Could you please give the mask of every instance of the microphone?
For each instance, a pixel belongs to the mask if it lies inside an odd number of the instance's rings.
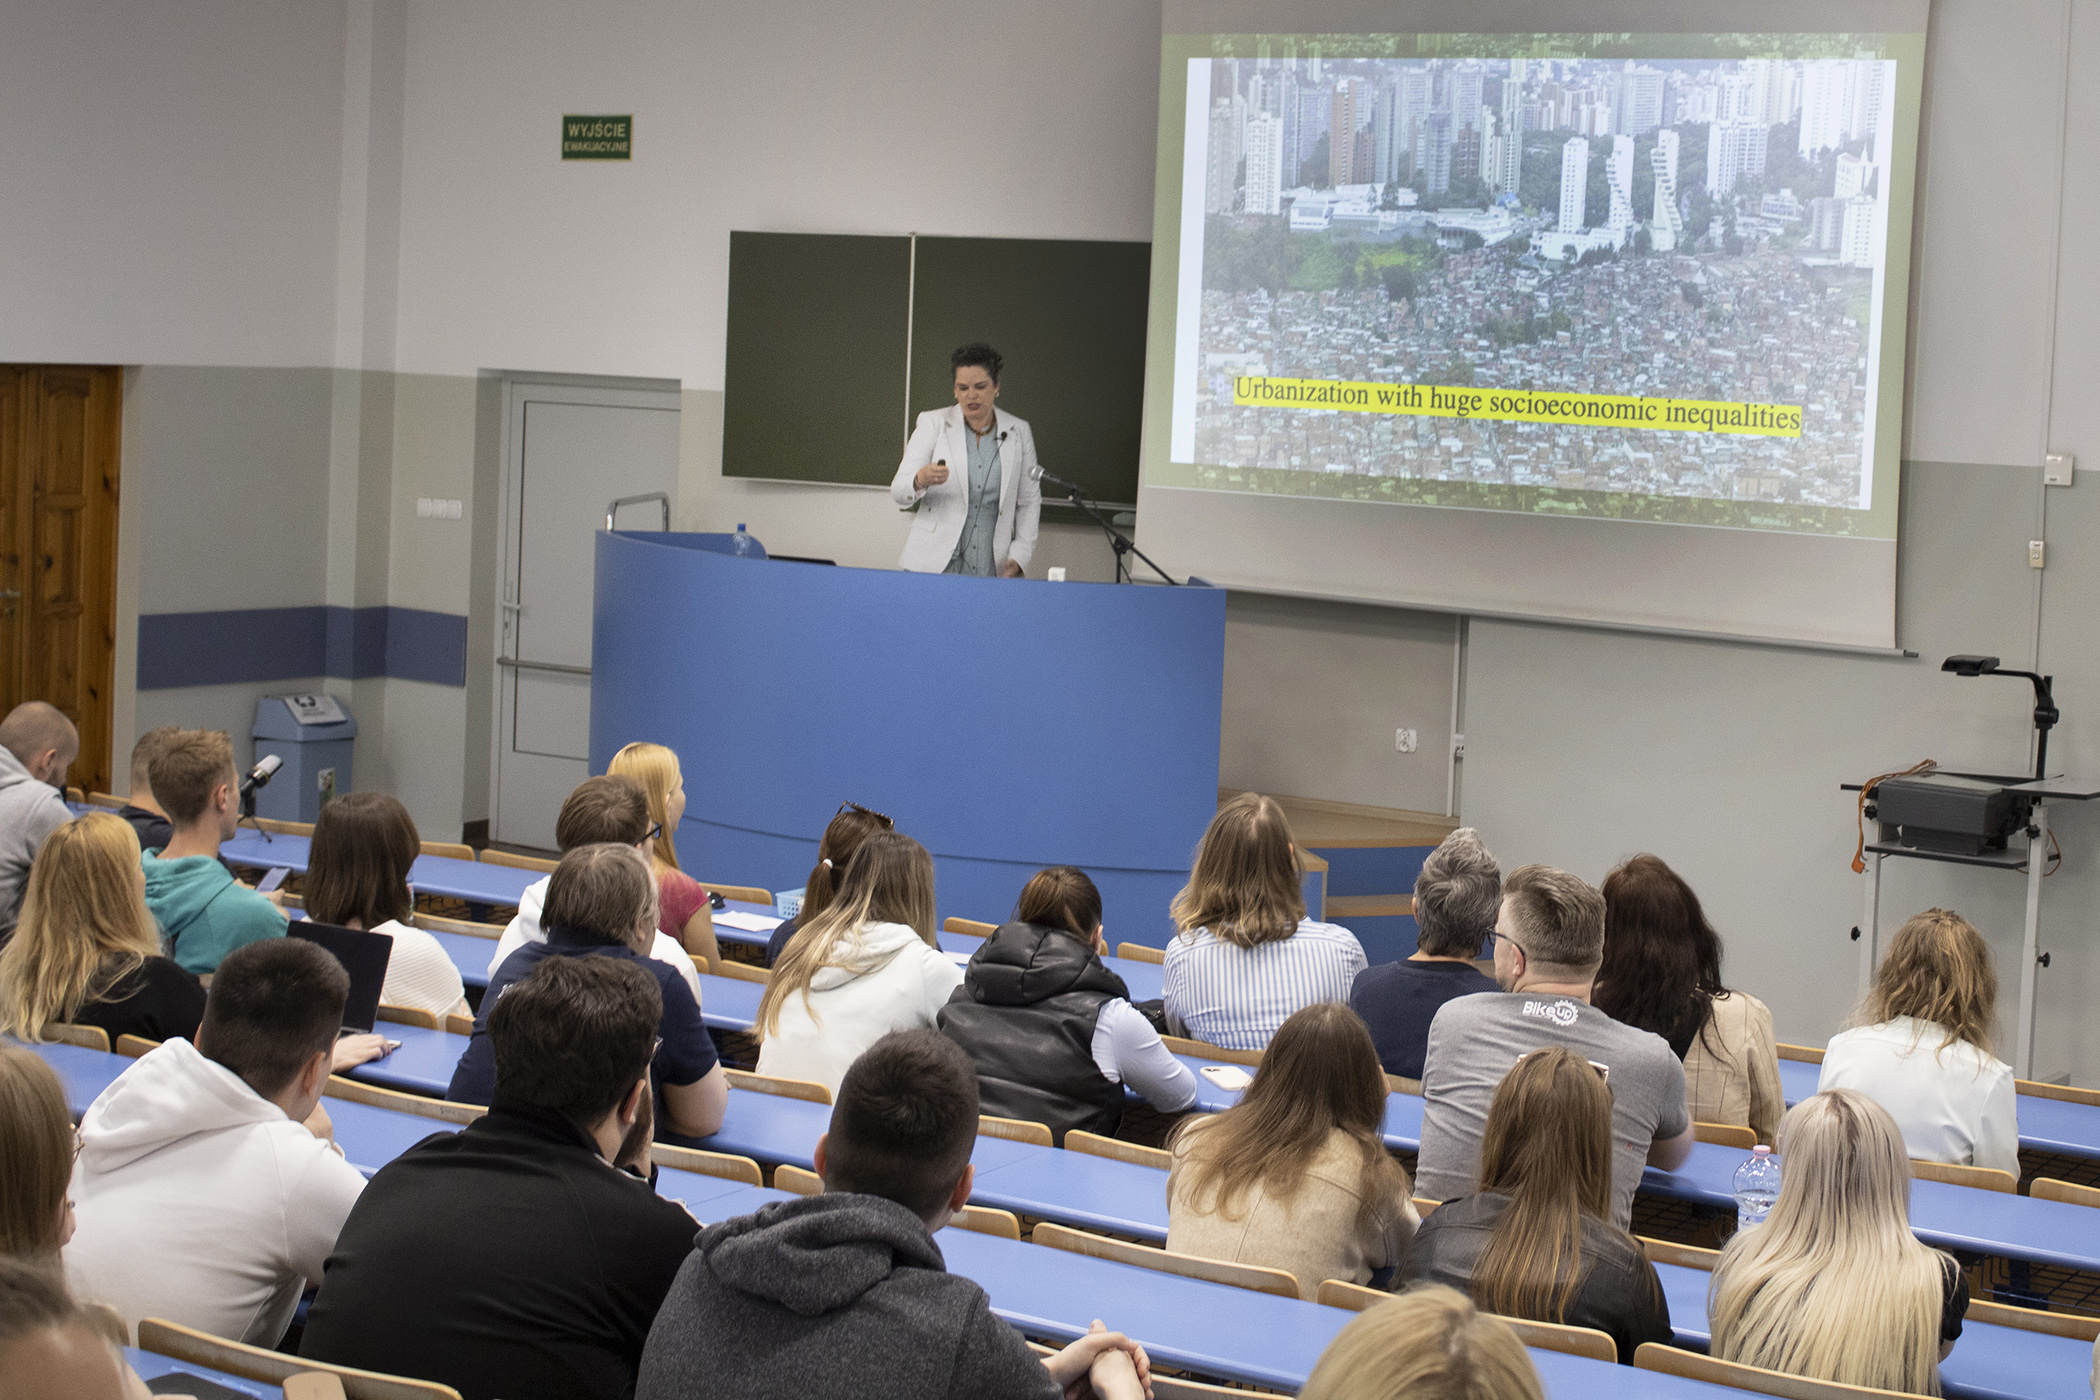
[[[266,785],[282,766],[283,760],[279,755],[271,754],[262,758],[240,784],[239,795],[244,798],[250,796],[254,790]]]
[[[1030,468],[1029,475],[1032,480],[1044,482],[1071,492],[1078,492],[1084,490],[1076,484],[1048,472],[1038,463]]]

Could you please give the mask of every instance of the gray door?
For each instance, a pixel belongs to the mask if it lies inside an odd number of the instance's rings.
[[[514,381],[506,385],[505,544],[497,689],[499,710],[490,833],[493,840],[553,850],[559,807],[569,791],[588,775],[591,637],[595,537],[612,499],[649,492],[676,492],[680,403],[676,391],[548,385]],[[651,503],[624,508],[618,523],[622,529],[660,529],[662,510]]]

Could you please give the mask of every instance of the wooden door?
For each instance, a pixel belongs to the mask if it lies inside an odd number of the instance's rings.
[[[0,712],[26,700],[44,699],[68,715],[79,729],[81,748],[67,780],[85,791],[114,791],[112,741],[117,505],[122,376],[116,367],[0,366]]]

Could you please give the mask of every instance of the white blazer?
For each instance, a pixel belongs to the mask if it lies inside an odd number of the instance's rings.
[[[968,433],[959,404],[920,415],[891,486],[891,496],[901,510],[919,506],[897,565],[902,570],[938,573],[944,571],[962,535],[968,512]],[[1037,538],[1041,504],[1040,484],[1029,475],[1037,460],[1029,423],[995,408],[995,428],[1000,435],[1001,485],[993,545],[995,571],[1009,559],[1026,568]],[[943,458],[948,465],[948,481],[922,491],[914,490],[913,479],[921,468]]]

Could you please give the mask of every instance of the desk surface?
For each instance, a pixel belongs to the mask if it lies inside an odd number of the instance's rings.
[[[2100,1106],[2073,1103],[2021,1093],[2016,1100],[2020,1146],[2033,1150],[2087,1159],[2100,1159]],[[1783,1058],[1778,1061],[1783,1100],[1790,1106],[1817,1093],[1821,1065]]]
[[[374,1028],[379,1035],[402,1042],[392,1053],[348,1071],[346,1077],[363,1083],[434,1098],[445,1098],[455,1068],[468,1045],[469,1037],[438,1030],[382,1021]]]
[[[497,941],[481,936],[436,930],[425,930],[444,950],[460,974],[463,984],[470,989],[486,989],[490,980],[488,965],[498,946]]]
[[[1086,1229],[1163,1242],[1168,1232],[1165,1170],[1061,1149],[1006,1144],[1023,1150],[994,1166],[980,1160],[971,1201]]]
[[[28,1046],[57,1073],[65,1093],[69,1112],[76,1122],[94,1101],[134,1061],[112,1053],[59,1043],[39,1043]]]
[[[482,904],[516,906],[526,888],[544,878],[544,873],[507,866],[420,854],[410,868],[409,883],[420,893],[435,894]],[[283,833],[264,834],[246,830],[221,846],[220,856],[234,865],[265,869],[283,866],[303,874],[308,866],[311,841],[309,837]]]
[[[260,1400],[280,1400],[284,1393],[280,1386],[241,1377],[193,1363],[127,1346],[124,1350],[125,1359],[142,1379],[150,1382],[162,1376],[185,1375],[212,1382],[243,1394],[256,1397]]]
[[[335,1140],[346,1160],[367,1178],[416,1144],[436,1134],[457,1132],[456,1126],[434,1119],[334,1098],[325,1098],[322,1103],[332,1121]]]
[[[750,1031],[755,1025],[757,1010],[765,989],[763,984],[703,973],[698,975],[701,991],[700,1001],[703,1023],[713,1030]]]

